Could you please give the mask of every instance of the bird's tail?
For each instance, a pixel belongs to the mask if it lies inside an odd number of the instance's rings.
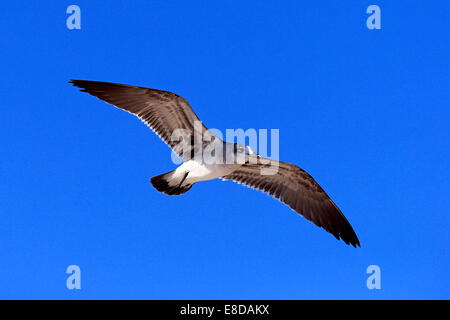
[[[150,180],[154,188],[160,192],[164,193],[168,195],[178,195],[183,194],[189,190],[193,186],[191,184],[182,185],[187,175],[187,174],[181,177],[175,175],[175,170],[153,177]]]

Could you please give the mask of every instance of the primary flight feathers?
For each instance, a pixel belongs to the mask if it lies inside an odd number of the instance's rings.
[[[71,80],[70,83],[88,93],[106,102],[135,115],[143,121],[179,156],[185,156],[183,164],[173,171],[152,178],[151,182],[158,191],[171,195],[183,194],[189,190],[195,182],[220,178],[224,180],[231,180],[262,191],[278,199],[303,216],[345,242],[354,246],[361,245],[352,227],[343,214],[319,185],[307,172],[292,164],[280,161],[266,159],[254,153],[248,147],[242,146],[247,158],[255,160],[240,164],[217,164],[209,165],[195,160],[195,154],[200,151],[194,148],[193,140],[202,141],[202,148],[211,143],[224,145],[224,151],[230,143],[224,142],[215,136],[207,141],[203,141],[201,136],[207,133],[211,135],[207,128],[203,124],[200,131],[194,129],[194,123],[201,122],[185,99],[171,92],[159,90],[113,83],[81,80]],[[191,139],[171,140],[172,134],[176,129],[183,129],[190,134]],[[261,175],[261,169],[275,164],[278,168],[277,173],[270,175]],[[228,148],[226,152],[236,155],[242,148]],[[186,150],[190,150],[189,157],[186,157]]]

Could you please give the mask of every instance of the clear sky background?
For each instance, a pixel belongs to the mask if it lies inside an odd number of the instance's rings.
[[[0,162],[0,298],[115,299],[408,299],[450,298],[449,133],[449,1],[76,1],[72,2],[10,1],[2,3],[0,14],[1,75]],[[361,241],[361,248],[351,248],[265,194],[231,182],[211,181],[197,184],[185,195],[171,198],[154,190],[148,178],[174,169],[169,148],[137,118],[80,92],[66,82],[72,78],[117,82],[168,90],[184,96],[207,126],[213,128],[280,129],[280,159],[295,163],[310,173],[324,188],[350,221]],[[67,290],[65,269],[72,263],[81,267],[81,290]],[[73,3],[81,7],[81,30],[66,29],[66,8]],[[373,3],[381,7],[381,30],[368,30],[366,8]],[[378,265],[381,269],[381,290],[367,290],[367,266]]]

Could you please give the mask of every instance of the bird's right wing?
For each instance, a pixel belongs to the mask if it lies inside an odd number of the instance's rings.
[[[179,156],[184,156],[184,160],[195,153],[194,149],[201,148],[218,138],[211,133],[201,122],[190,106],[186,99],[173,93],[160,90],[127,85],[105,82],[81,80],[71,80],[70,83],[77,87],[81,88],[81,92],[86,92],[116,107],[127,111],[138,117],[145,123]]]
[[[282,202],[286,204],[295,211],[332,234],[338,239],[342,239],[346,244],[350,244],[355,247],[360,245],[358,238],[349,222],[330,198],[315,180],[305,171],[293,164],[260,157],[253,163],[245,164],[227,176],[222,177],[223,180],[231,180],[262,191],[278,199]]]

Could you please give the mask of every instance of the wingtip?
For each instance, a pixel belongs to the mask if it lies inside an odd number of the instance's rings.
[[[104,82],[88,80],[75,79],[71,79],[67,82],[76,86],[82,84],[89,84],[106,83]]]
[[[360,248],[361,246],[358,238],[356,238],[352,240],[347,244],[351,245],[350,244],[355,248],[359,248],[358,247]]]
[[[352,227],[351,230],[351,234],[340,234],[336,235],[332,234],[339,240],[340,240],[344,241],[346,245],[351,246],[352,246],[355,248],[361,247],[360,242],[356,234],[353,229]]]
[[[88,92],[89,88],[90,88],[101,82],[96,81],[84,80],[75,79],[71,79],[67,82],[73,85],[72,86],[79,88],[81,92]]]
[[[71,79],[67,82],[73,85],[71,86],[74,86],[79,87],[80,83],[84,82],[82,81],[84,80],[73,79]]]

